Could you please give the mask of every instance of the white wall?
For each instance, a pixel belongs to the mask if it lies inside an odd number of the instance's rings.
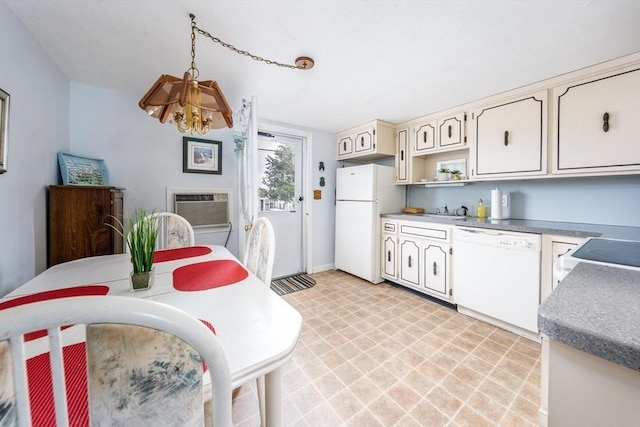
[[[629,176],[543,179],[524,181],[513,181],[473,183],[465,187],[443,188],[425,188],[417,186],[410,187],[409,198],[409,206],[422,207],[429,213],[448,204],[450,211],[463,205],[468,206],[471,215],[475,215],[477,202],[481,198],[486,205],[490,204],[491,190],[500,187],[504,193],[509,191],[512,201],[511,218],[597,224],[619,225],[640,227],[640,175]]]
[[[203,138],[223,141],[222,175],[183,173],[183,136],[170,124],[162,125],[138,107],[138,99],[117,90],[101,88],[78,83],[71,83],[71,149],[74,154],[104,159],[109,172],[110,184],[126,188],[125,195],[125,211],[130,212],[137,208],[165,210],[166,202],[166,187],[198,187],[233,188],[235,209],[238,213],[237,162],[231,129],[214,130]],[[323,189],[324,196],[322,200],[313,202],[313,257],[311,269],[333,263],[333,206],[335,168],[333,134],[279,123],[278,125],[302,130],[313,133],[313,144],[312,163],[317,166],[319,160],[325,161],[327,185]],[[196,234],[196,244],[224,244],[227,237],[226,231],[206,235]],[[237,256],[238,240],[237,225],[235,224],[227,247]],[[316,167],[313,172],[313,183],[319,183],[319,175]],[[232,99],[231,105],[234,110],[240,107],[240,100],[235,104]]]
[[[195,188],[233,188],[234,205],[237,201],[237,189],[236,182],[237,172],[232,130],[227,128],[214,130],[205,136],[193,135],[194,138],[222,141],[222,174],[183,173],[183,137],[192,135],[179,133],[174,125],[164,124],[150,117],[137,106],[139,99],[118,90],[103,88],[71,82],[71,150],[73,154],[95,158],[104,159],[109,173],[109,184],[125,188],[124,196],[125,214],[131,213],[137,208],[160,211],[166,211],[166,187]],[[227,231],[203,234],[196,231],[196,244],[224,244],[227,239]],[[237,256],[237,234],[235,223],[227,247]],[[148,87],[140,91],[142,96]]]
[[[69,149],[69,81],[51,59],[41,48],[11,10],[0,0],[0,87],[10,94],[10,107],[7,172],[0,176],[0,282],[0,296],[4,295],[45,269],[47,253],[46,238],[46,186],[57,183],[58,167],[55,153]]]

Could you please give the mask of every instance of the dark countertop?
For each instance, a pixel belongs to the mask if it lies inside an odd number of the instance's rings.
[[[582,262],[578,264],[540,306],[538,312],[538,323],[540,331],[546,334],[552,339],[623,366],[640,371],[640,271],[606,266]]]
[[[640,372],[640,271],[581,262],[576,265],[560,284],[538,308],[538,329],[553,339],[580,350]],[[581,237],[598,237],[640,241],[640,227],[619,226],[515,219],[495,220],[470,217],[459,218],[401,214],[385,214],[384,218],[448,224],[460,226],[503,230],[508,231]]]
[[[445,223],[458,226],[492,229],[529,233],[561,235],[575,237],[599,237],[628,240],[640,240],[640,227],[618,226],[598,224],[591,224],[564,222],[530,220],[516,219],[494,220],[488,218],[427,216],[420,214],[384,214],[380,217],[392,219],[439,223]]]

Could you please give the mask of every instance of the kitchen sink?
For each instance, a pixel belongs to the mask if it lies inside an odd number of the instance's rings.
[[[443,218],[457,220],[464,220],[468,217],[458,215],[446,214],[433,214],[427,213],[421,215],[425,217],[438,218]]]

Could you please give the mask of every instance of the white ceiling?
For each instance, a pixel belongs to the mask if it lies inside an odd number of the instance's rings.
[[[202,80],[217,80],[233,108],[239,108],[242,98],[257,96],[260,118],[334,132],[355,126],[376,118],[397,123],[618,57],[640,51],[640,0],[456,1],[240,0],[4,0],[71,81],[113,88],[128,92],[138,100],[161,74],[182,75],[190,65],[190,13],[195,13],[198,26],[234,46],[266,58],[291,63],[300,55],[313,56],[317,65],[311,71],[290,70],[252,61],[197,35],[196,63]]]

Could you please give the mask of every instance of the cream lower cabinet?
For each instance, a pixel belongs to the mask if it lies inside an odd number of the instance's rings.
[[[386,279],[393,281],[397,281],[397,244],[398,240],[397,233],[397,221],[393,220],[386,220],[382,219],[381,224],[382,229],[381,236],[381,251],[382,259],[380,264],[381,266],[381,276]]]
[[[541,301],[544,301],[559,283],[559,281],[554,266],[559,257],[563,256],[585,239],[584,237],[578,237],[557,235],[543,234],[542,237],[541,260]]]
[[[547,173],[547,91],[545,90],[476,109],[472,115],[473,125],[471,151],[471,177],[477,179],[516,176],[543,175]]]
[[[425,223],[421,222],[399,221],[398,226],[397,262],[396,269],[397,279],[393,281],[437,298],[451,302],[452,298],[451,281],[451,267],[452,253],[451,240],[452,232],[451,228],[440,224]]]
[[[640,171],[640,65],[636,65],[577,81],[553,89],[553,173],[557,174],[632,171]]]

